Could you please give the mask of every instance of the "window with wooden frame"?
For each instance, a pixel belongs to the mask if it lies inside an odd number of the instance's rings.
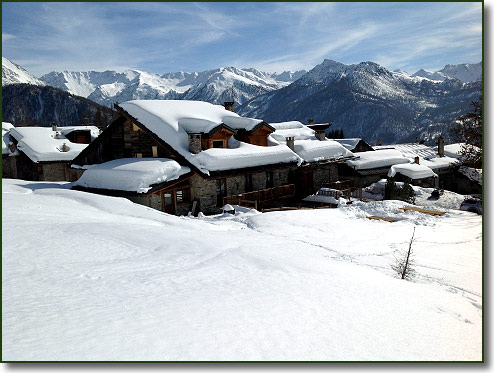
[[[245,177],[245,192],[250,192],[254,189],[253,188],[252,174],[246,174]]]
[[[226,182],[226,178],[216,179],[217,202],[217,206],[220,207],[222,207],[223,203],[223,197],[227,195]]]
[[[176,197],[176,202],[179,203],[183,203],[190,202],[190,188],[183,188],[185,189],[180,189],[175,191]]]
[[[212,142],[213,148],[225,148],[225,141],[223,140],[213,140]]]
[[[136,158],[142,158],[142,153],[136,153]]]
[[[273,171],[271,170],[267,171],[266,172],[266,188],[272,188],[274,186],[273,175]]]
[[[157,158],[158,156],[158,147],[156,146],[152,146],[152,156],[153,158]]]

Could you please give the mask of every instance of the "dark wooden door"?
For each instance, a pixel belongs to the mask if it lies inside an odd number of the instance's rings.
[[[161,195],[162,205],[162,209],[165,213],[174,214],[175,214],[175,196],[173,191],[168,191],[170,192],[162,192]]]

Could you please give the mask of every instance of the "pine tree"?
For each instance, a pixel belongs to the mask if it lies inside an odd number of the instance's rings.
[[[472,102],[473,111],[462,116],[456,121],[456,126],[451,129],[452,136],[456,141],[465,143],[464,144],[461,149],[462,158],[461,161],[463,165],[475,168],[482,168],[482,146],[483,124],[483,118],[482,95],[479,100]]]

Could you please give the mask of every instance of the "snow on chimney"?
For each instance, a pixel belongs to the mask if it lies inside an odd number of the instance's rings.
[[[293,152],[294,150],[294,136],[288,136],[290,137],[286,137],[286,144]]]
[[[442,136],[441,135],[438,139],[437,146],[438,144],[438,155],[441,157],[445,156],[444,155],[444,140]]]
[[[198,154],[201,150],[201,134],[189,134],[189,149],[190,153],[194,154]]]

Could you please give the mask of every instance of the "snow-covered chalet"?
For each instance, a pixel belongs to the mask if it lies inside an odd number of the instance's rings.
[[[100,134],[100,130],[94,126],[75,126],[59,127],[55,124],[50,127],[14,127],[11,123],[2,122],[2,177],[9,178],[16,178],[33,181],[71,181],[69,164],[84,148]]]
[[[294,198],[312,193],[325,183],[339,179],[336,163],[355,157],[341,144],[324,138],[324,129],[330,125],[318,124],[310,128],[299,122],[267,123],[260,119],[242,117],[223,106],[200,101],[176,100],[132,100],[114,106],[120,115],[100,136],[77,156],[72,163],[73,177],[78,179],[73,188],[92,192],[125,197],[135,202],[169,213],[179,215],[202,212],[207,214],[218,213],[224,204],[250,204],[255,207],[267,206],[285,198]]]

